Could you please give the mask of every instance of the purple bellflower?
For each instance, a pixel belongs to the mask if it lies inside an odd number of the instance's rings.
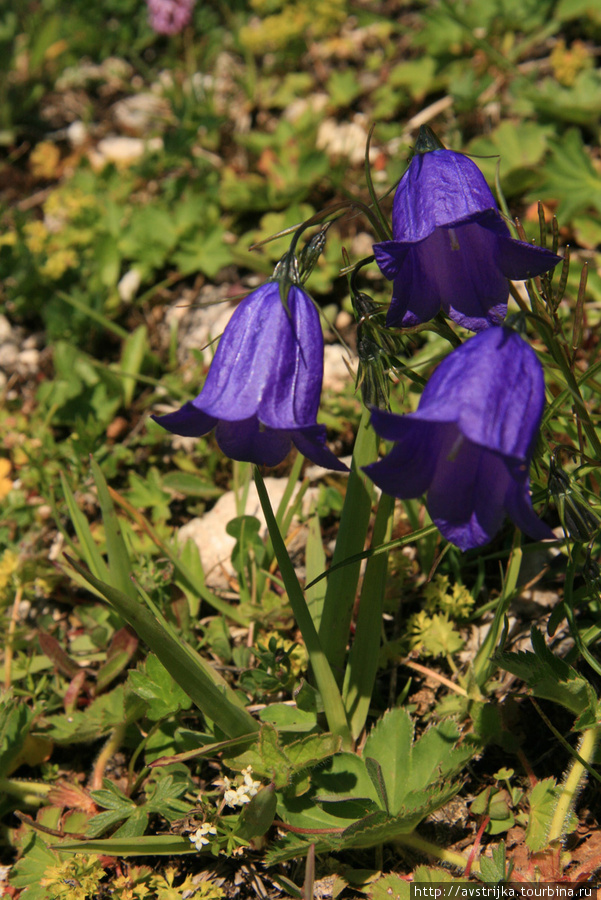
[[[373,248],[377,264],[385,277],[393,282],[393,294],[386,325],[408,327],[429,321],[442,309],[461,326],[476,332],[503,322],[509,294],[508,279],[524,280],[549,271],[561,258],[547,250],[513,239],[497,208],[494,198],[482,174],[474,162],[464,155],[443,148],[431,132],[426,131],[418,140],[415,154],[396,191],[392,211],[393,240],[376,243]]]
[[[150,25],[155,32],[166,35],[174,35],[180,33],[191,21],[192,13],[196,0],[147,0]]]
[[[487,544],[499,530],[506,514],[526,534],[536,539],[553,538],[553,532],[534,514],[529,493],[529,470],[544,405],[544,379],[542,367],[533,350],[517,333],[505,326],[486,330],[455,349],[436,369],[423,391],[417,411],[401,416],[376,409],[372,409],[372,423],[379,436],[397,443],[385,458],[364,468],[370,477],[384,492],[402,499],[415,498],[427,492],[427,505],[430,515],[444,537],[464,551]]]
[[[327,447],[325,426],[316,424],[323,374],[323,339],[318,312],[311,299],[300,287],[293,285],[287,290],[288,313],[281,301],[279,282],[271,280],[249,294],[237,307],[221,338],[202,391],[197,397],[173,413],[152,418],[169,431],[183,436],[202,436],[216,428],[216,437],[221,450],[230,458],[274,467],[284,459],[293,443],[301,453],[317,464],[336,470],[348,469]]]

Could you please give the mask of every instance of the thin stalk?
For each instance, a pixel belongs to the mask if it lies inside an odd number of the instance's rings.
[[[479,687],[483,688],[496,668],[495,664],[491,662],[491,658],[499,643],[502,627],[508,607],[515,595],[522,559],[522,550],[519,544],[521,537],[519,532],[516,532],[516,540],[507,567],[502,594],[498,599],[495,615],[484,640],[476,656],[473,667],[474,677]]]
[[[568,819],[587,773],[587,768],[593,759],[597,744],[601,735],[601,725],[596,725],[583,733],[578,750],[579,758],[574,759],[562,787],[561,793],[551,821],[548,837],[549,842],[560,840],[564,837]]]
[[[361,467],[377,459],[378,440],[369,422],[370,414],[368,410],[364,410],[357,434],[350,474],[342,512],[336,546],[332,561],[333,566],[364,550],[371,513],[373,494],[373,487],[367,476],[362,472]],[[360,562],[358,561],[333,571],[328,579],[319,634],[325,654],[338,682],[342,683],[345,657],[360,571]]]
[[[329,728],[333,734],[340,736],[343,748],[349,750],[352,746],[352,739],[341,696],[330,666],[321,645],[312,617],[277,523],[260,470],[255,466],[255,481],[259,497],[278,563],[295,618],[304,640],[317,686],[321,696]]]
[[[387,571],[388,555],[384,554],[371,558],[368,562],[363,582],[354,642],[352,646],[346,671],[343,692],[343,699],[354,739],[358,738],[365,725],[368,713],[378,666],[378,660],[381,637],[381,630]],[[394,506],[394,499],[386,494],[382,494],[379,503],[371,545],[375,547],[390,539]]]
[[[446,850],[430,842],[414,832],[400,835],[395,838],[395,842],[401,846],[417,850],[425,854],[464,871],[466,868],[468,861],[462,854],[450,850]],[[480,871],[479,861],[473,860],[471,867],[471,871],[476,872]]]
[[[93,770],[90,785],[90,790],[98,790],[102,788],[104,774],[107,765],[112,756],[117,752],[124,738],[126,727],[126,723],[120,723],[113,728],[109,737],[96,759]]]

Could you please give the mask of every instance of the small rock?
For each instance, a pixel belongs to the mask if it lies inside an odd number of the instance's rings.
[[[67,137],[70,143],[73,148],[78,148],[84,145],[88,139],[88,130],[85,124],[80,120],[76,120],[69,125],[67,129]]]
[[[90,162],[97,171],[101,169],[107,164],[112,163],[118,167],[126,167],[136,162],[148,151],[160,151],[163,147],[162,138],[155,138],[147,141],[134,137],[112,135],[100,140],[95,149],[89,151]]]
[[[226,532],[226,525],[238,516],[235,492],[231,491],[222,496],[211,510],[201,517],[193,519],[181,528],[178,533],[178,542],[183,545],[190,539],[197,545],[205,573],[207,585],[215,589],[227,589],[229,585],[228,578],[235,574],[230,559],[236,540]],[[257,517],[261,523],[262,533],[265,533],[266,525],[255,484],[251,483],[248,493],[245,514]],[[287,483],[286,479],[269,477],[264,479],[272,506],[276,510],[283,495]],[[309,489],[303,499],[303,512],[307,513],[317,494],[317,489]],[[300,484],[295,487],[294,497],[299,488]]]
[[[131,135],[141,137],[158,128],[163,129],[172,118],[171,108],[165,99],[152,93],[142,93],[126,98],[115,103],[111,110],[117,126],[121,130]]]
[[[138,269],[132,268],[125,273],[118,283],[117,288],[120,299],[125,303],[131,302],[135,296],[141,284],[141,274]]]
[[[13,370],[16,368],[18,362],[19,354],[16,345],[11,342],[7,342],[0,345],[0,369]]]
[[[0,345],[6,343],[12,339],[13,333],[11,325],[8,319],[4,315],[0,314]]]
[[[34,348],[23,350],[18,354],[17,368],[21,373],[34,374],[39,370],[39,362],[40,354],[38,350]]]
[[[348,351],[340,344],[327,344],[324,349],[324,371],[323,386],[324,390],[331,390],[335,392],[341,391],[352,380],[354,380],[356,371],[356,360],[350,357]]]

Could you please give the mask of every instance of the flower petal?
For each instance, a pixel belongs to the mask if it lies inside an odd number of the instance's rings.
[[[219,421],[216,430],[216,438],[219,446],[223,453],[232,459],[254,463],[258,465],[274,466],[280,463],[287,455],[291,447],[290,434],[262,427],[255,415],[244,420],[235,422]]]
[[[456,422],[462,433],[474,443],[510,457],[529,461],[533,445],[537,435],[544,404],[544,377],[542,367],[534,351],[514,330],[503,327],[488,329],[470,339],[452,352],[437,368],[424,389],[418,410],[410,416],[421,421]]]
[[[427,497],[427,506],[431,517],[445,538],[463,550],[471,549],[488,543],[500,529],[505,515],[504,500],[511,483],[511,477],[502,459],[465,439],[456,451],[447,444],[439,456],[439,463]],[[460,433],[456,433],[461,441]]]
[[[198,437],[206,434],[212,430],[217,423],[217,419],[200,411],[193,402],[187,402],[178,411],[161,416],[152,415],[151,418],[160,425],[172,433],[188,437]]]
[[[486,209],[496,209],[496,203],[484,177],[474,162],[464,155],[450,150],[441,149],[414,156],[396,191],[393,206],[393,236],[396,241],[421,241],[430,235],[435,228],[452,226],[469,221]]]
[[[318,312],[311,298],[298,287],[292,286],[288,294],[289,316],[279,298],[268,326],[274,332],[274,339],[269,348],[271,376],[267,382],[259,406],[259,415],[262,422],[273,428],[290,428],[312,426],[315,422],[318,410],[323,377],[323,335]]]
[[[527,478],[524,483],[513,482],[507,493],[505,503],[507,512],[512,521],[526,534],[534,540],[542,540],[556,537],[551,528],[538,517],[533,508],[529,491],[529,483]]]
[[[386,421],[381,417],[387,415],[389,419],[396,418],[404,433],[402,438],[383,459],[364,467],[364,470],[375,484],[388,494],[403,499],[418,497],[427,491],[434,476],[446,431],[452,430],[453,426],[440,426],[411,421],[409,416],[402,417],[381,413],[376,419],[376,410],[372,410],[372,421],[377,432],[382,436],[391,439],[392,428],[380,430],[379,423]],[[393,425],[389,420],[388,425]],[[388,429],[388,434],[383,433]]]
[[[326,445],[326,428],[322,425],[315,425],[291,431],[289,435],[298,450],[315,464],[338,471],[348,471],[348,467],[332,453]]]
[[[498,238],[498,253],[499,267],[505,276],[513,280],[524,280],[538,276],[550,270],[562,261],[560,257],[546,249],[532,245],[522,241],[513,240],[508,236]]]

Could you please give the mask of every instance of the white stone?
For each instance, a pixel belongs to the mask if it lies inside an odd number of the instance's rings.
[[[118,283],[117,289],[120,299],[125,303],[131,302],[140,287],[141,281],[141,274],[138,269],[132,268],[125,273]]]
[[[0,369],[13,369],[17,364],[19,355],[18,350],[15,344],[7,342],[0,345]]]
[[[89,136],[87,127],[82,121],[76,120],[69,125],[67,129],[67,137],[73,148],[78,148],[85,144]]]
[[[356,359],[350,357],[349,352],[340,344],[326,344],[324,350],[324,373],[323,386],[324,390],[330,390],[336,392],[342,391],[349,382],[354,382],[356,375]]]
[[[9,321],[4,315],[0,314],[0,344],[4,344],[6,342],[11,340],[12,336],[12,329],[11,325]]]
[[[193,519],[180,529],[177,536],[179,543],[183,545],[190,539],[198,546],[207,584],[217,590],[229,587],[228,578],[235,574],[230,560],[236,540],[225,531],[228,523],[239,515],[237,508],[235,491],[230,491],[222,496],[211,510],[201,517]],[[258,518],[261,524],[261,534],[266,535],[266,525],[254,481],[249,488],[244,514]],[[275,513],[288,483],[285,478],[266,477],[265,484]],[[306,515],[317,494],[317,489],[309,489],[303,499],[303,511]],[[294,497],[300,486],[299,483],[295,488]],[[319,469],[322,474],[327,470]]]

